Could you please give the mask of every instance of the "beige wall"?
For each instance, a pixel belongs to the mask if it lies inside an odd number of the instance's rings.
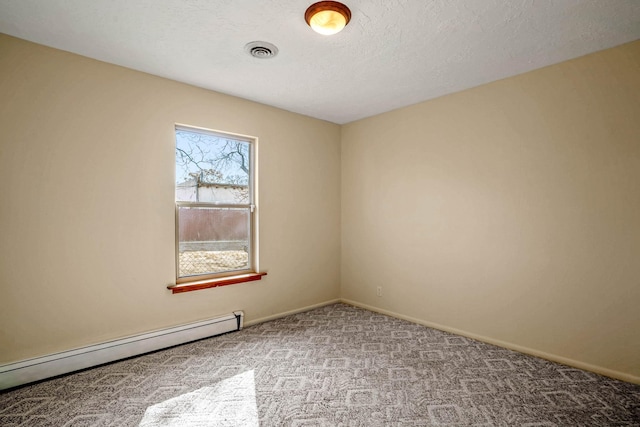
[[[416,320],[639,382],[640,374],[640,41],[346,125],[342,129],[342,298]],[[376,297],[377,286],[383,286],[383,297]]]
[[[640,224],[640,41],[624,46],[343,126],[339,126],[92,60],[0,35],[0,272],[0,364],[244,309],[249,322],[341,297],[350,302],[633,381],[640,382]],[[261,268],[270,274],[262,281],[172,296],[164,287],[174,279],[174,122],[260,137],[260,234]],[[376,297],[375,287],[383,286],[383,297]]]
[[[340,128],[336,125],[223,95],[0,35],[0,299],[0,364],[72,348],[244,309],[249,321],[339,298],[340,202]],[[259,137],[260,267],[269,273],[262,281],[174,295],[165,286],[174,281],[174,126],[175,122]]]

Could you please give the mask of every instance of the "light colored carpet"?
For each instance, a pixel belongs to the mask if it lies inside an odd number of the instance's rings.
[[[242,331],[200,341],[32,385],[0,394],[0,425],[4,427],[23,426],[282,426],[428,426],[432,425],[481,426],[640,426],[640,386],[615,380],[346,305],[337,304],[246,328]]]

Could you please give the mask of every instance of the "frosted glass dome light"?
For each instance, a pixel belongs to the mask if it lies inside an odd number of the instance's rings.
[[[322,1],[313,4],[305,11],[305,19],[309,26],[315,31],[324,35],[332,35],[341,31],[348,23],[351,17],[351,13],[348,7],[341,3],[333,1]]]

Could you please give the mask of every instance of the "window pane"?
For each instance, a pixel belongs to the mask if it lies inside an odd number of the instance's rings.
[[[181,205],[178,209],[178,263],[179,277],[216,273],[239,270],[246,270],[250,268],[249,252],[250,248],[250,208],[185,207]]]
[[[233,204],[247,204],[251,203],[249,195],[250,170],[251,166],[250,153],[250,146],[248,142],[208,133],[182,129],[176,129],[176,201],[205,202]]]

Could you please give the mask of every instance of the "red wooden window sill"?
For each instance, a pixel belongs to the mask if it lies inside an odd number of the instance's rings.
[[[252,281],[261,280],[262,276],[266,275],[266,272],[262,272],[258,273],[250,273],[211,279],[194,282],[176,284],[168,285],[167,288],[172,291],[173,294],[178,293],[194,291],[204,289],[217,287]]]

